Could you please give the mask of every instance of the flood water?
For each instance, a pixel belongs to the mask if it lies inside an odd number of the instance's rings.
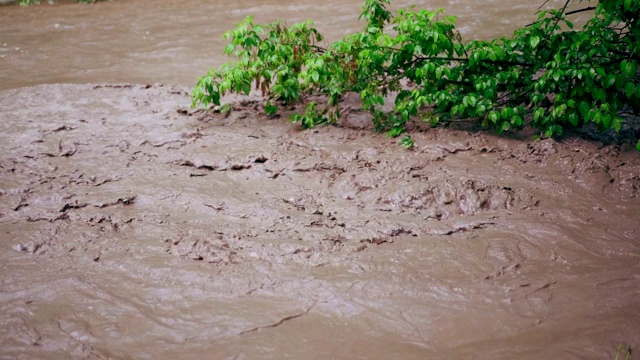
[[[412,133],[417,148],[408,152],[369,128],[367,116],[356,110],[344,111],[343,127],[322,127],[305,132],[285,119],[266,119],[256,98],[230,98],[234,109],[229,117],[192,110],[188,93],[199,75],[225,62],[222,34],[249,14],[258,22],[313,19],[330,41],[357,30],[360,1],[215,1],[123,0],[103,3],[0,7],[0,359],[263,359],[428,359],[432,358],[541,359],[614,358],[618,344],[640,351],[640,155],[626,143],[606,143],[575,137],[534,141],[524,136],[497,137],[490,133],[438,128]],[[393,6],[446,7],[447,13],[456,14],[464,38],[494,38],[532,21],[538,2],[452,1],[396,1]]]
[[[210,67],[216,67],[229,60],[221,54],[225,44],[222,34],[249,15],[254,15],[258,24],[285,18],[289,23],[313,19],[321,32],[331,41],[360,29],[363,24],[356,22],[363,2],[352,0],[323,3],[308,0],[298,1],[189,1],[137,0],[133,1],[116,1],[97,4],[65,4],[24,7],[8,6],[0,7],[0,89],[47,83],[119,82],[184,84],[191,86]],[[445,7],[449,13],[459,16],[459,24],[464,37],[489,38],[509,34],[515,28],[529,23],[540,4],[528,1],[514,1],[507,7],[494,0],[468,1],[403,1],[393,1],[395,9],[413,4],[434,9]]]

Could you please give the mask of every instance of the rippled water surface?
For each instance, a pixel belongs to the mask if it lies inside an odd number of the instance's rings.
[[[229,60],[221,55],[224,44],[222,34],[248,15],[256,16],[256,22],[269,22],[279,18],[292,22],[315,19],[318,28],[332,41],[361,28],[357,20],[362,2],[353,0],[322,2],[305,0],[301,1],[218,1],[196,0],[185,1],[139,0],[135,1],[116,1],[93,4],[62,4],[25,7],[5,6],[0,8],[0,89],[45,83],[74,82],[155,82],[191,85],[210,67],[219,65]],[[488,38],[510,34],[513,29],[529,23],[540,4],[530,1],[515,1],[506,6],[500,1],[403,1],[393,1],[393,8],[405,7],[411,4],[431,9],[444,7],[448,13],[458,15],[462,34],[468,38]],[[561,1],[550,1],[557,4]]]
[[[234,109],[228,117],[191,109],[188,93],[199,75],[224,62],[222,33],[249,14],[262,23],[279,18],[292,22],[312,18],[331,41],[358,29],[359,1],[213,1],[123,0],[98,3],[0,7],[0,359],[53,359],[284,359],[557,359],[614,358],[617,344],[640,350],[640,156],[628,146],[588,141],[578,137],[532,141],[525,136],[497,137],[490,133],[438,128],[412,133],[417,147],[411,152],[370,129],[367,115],[355,109],[356,100],[347,96],[341,127],[321,127],[306,132],[282,119],[266,119],[256,98],[230,98]],[[489,38],[504,35],[530,22],[540,3],[529,1],[450,1],[415,1],[419,7],[443,7],[456,16],[466,38]],[[397,1],[394,8],[411,4]]]

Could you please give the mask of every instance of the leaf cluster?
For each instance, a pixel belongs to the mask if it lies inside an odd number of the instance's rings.
[[[488,41],[479,40],[463,41],[452,16],[445,16],[442,9],[433,11],[412,7],[400,10],[394,16],[387,8],[390,0],[365,0],[360,17],[366,23],[363,29],[325,47],[321,46],[323,38],[311,20],[289,26],[280,21],[257,26],[250,16],[224,35],[230,41],[224,52],[239,59],[216,70],[212,69],[200,79],[192,94],[193,105],[220,105],[221,96],[231,92],[249,94],[253,86],[263,93],[266,114],[276,114],[282,105],[307,102],[305,113],[291,116],[306,128],[322,123],[337,121],[340,116],[340,103],[346,92],[360,93],[363,109],[370,112],[376,129],[395,137],[403,133],[409,120],[420,119],[435,124],[467,119],[473,119],[500,132],[531,124],[547,136],[561,134],[563,129],[593,122],[601,129],[620,129],[623,112],[640,112],[640,73],[637,66],[640,56],[640,0],[611,0],[599,2],[594,6],[567,12],[570,0],[560,9],[538,12],[536,22],[517,30],[510,36]],[[573,13],[591,11],[594,16],[578,30],[569,18]],[[307,100],[311,94],[323,94],[324,103]],[[384,105],[392,101],[393,108]]]

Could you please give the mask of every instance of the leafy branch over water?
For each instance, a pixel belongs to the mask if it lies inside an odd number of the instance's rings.
[[[537,128],[546,136],[561,134],[563,129],[593,122],[600,129],[620,129],[624,112],[640,112],[640,74],[637,67],[640,56],[640,0],[608,0],[580,10],[567,12],[568,0],[561,9],[538,12],[536,21],[506,37],[490,41],[463,41],[452,16],[444,16],[442,9],[431,11],[412,7],[400,10],[394,15],[386,8],[390,0],[365,0],[360,17],[366,24],[362,31],[349,35],[326,47],[321,46],[323,38],[310,20],[289,26],[280,21],[257,26],[250,16],[224,35],[230,42],[224,52],[239,60],[211,70],[199,80],[192,93],[193,105],[220,105],[221,96],[228,93],[249,93],[253,86],[263,92],[266,114],[278,113],[280,106],[300,102],[308,103],[304,113],[292,115],[292,119],[307,128],[326,122],[335,123],[340,117],[340,103],[347,92],[360,93],[363,109],[371,113],[375,128],[396,137],[403,133],[407,122],[416,118],[435,124],[464,119],[477,119],[483,126],[495,128],[499,132],[521,127],[528,123]],[[567,16],[584,11],[593,11],[593,17],[580,29],[576,29]],[[321,101],[308,101],[311,94],[322,94]],[[383,105],[390,100],[394,101],[392,109]]]

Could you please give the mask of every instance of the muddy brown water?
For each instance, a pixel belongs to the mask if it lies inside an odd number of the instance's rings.
[[[223,63],[221,34],[249,13],[262,20],[315,18],[320,29],[334,39],[356,29],[359,2],[195,1],[142,0],[0,8],[0,358],[82,359],[281,358],[304,359],[351,358],[376,359],[477,358],[496,359],[613,358],[620,343],[640,351],[640,156],[628,146],[589,141],[576,137],[538,142],[453,129],[435,129],[413,133],[417,149],[408,152],[368,128],[365,114],[347,110],[342,126],[303,131],[283,119],[265,119],[255,98],[230,98],[235,109],[229,117],[190,110],[189,87],[208,67]],[[494,37],[527,23],[538,5],[522,0],[505,8],[500,1],[419,2],[419,6],[445,6],[458,15],[465,36]]]

